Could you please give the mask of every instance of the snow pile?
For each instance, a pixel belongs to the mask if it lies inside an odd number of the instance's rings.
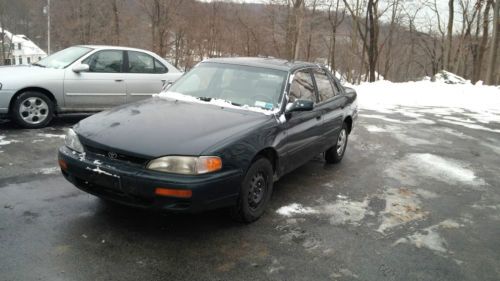
[[[441,70],[441,71],[434,75],[434,79],[436,82],[440,82],[448,84],[470,84],[470,80],[467,80],[457,75],[452,73],[445,70]]]
[[[423,81],[400,83],[393,83],[389,81],[379,81],[372,83],[363,83],[360,85],[353,86],[358,94],[358,103],[361,109],[372,110],[387,113],[392,113],[402,106],[405,107],[427,109],[428,113],[437,113],[447,115],[454,112],[458,109],[466,110],[479,113],[482,121],[495,121],[500,122],[500,89],[496,87],[492,86],[465,84],[449,84],[438,82]]]

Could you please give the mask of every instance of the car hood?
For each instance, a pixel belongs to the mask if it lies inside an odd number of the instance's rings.
[[[204,151],[224,140],[245,133],[274,118],[273,115],[267,115],[240,109],[226,108],[210,104],[193,103],[158,97],[119,107],[99,113],[83,120],[74,127],[83,144],[95,146],[99,148],[144,158],[153,158],[168,155],[199,155]]]

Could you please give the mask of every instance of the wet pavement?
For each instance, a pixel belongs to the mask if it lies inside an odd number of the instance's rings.
[[[62,144],[65,129],[83,117],[58,118],[51,127],[38,130],[23,130],[4,120],[0,120],[0,280],[500,280],[500,123],[472,121],[467,112],[453,113],[411,108],[402,108],[398,111],[382,113],[363,110],[350,139],[345,157],[340,165],[326,165],[320,157],[277,181],[269,210],[259,221],[249,225],[232,222],[225,209],[196,215],[157,214],[106,203],[75,188],[62,177],[57,167],[56,148]]]

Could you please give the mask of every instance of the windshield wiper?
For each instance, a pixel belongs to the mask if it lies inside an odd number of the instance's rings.
[[[215,98],[209,97],[197,97],[197,99],[198,99],[205,102],[209,102],[213,100]],[[223,100],[226,102],[232,105],[240,107],[243,105],[238,103],[237,103],[227,100]]]
[[[237,103],[227,100],[225,100],[226,102],[231,104],[232,105],[240,107],[243,105],[238,103]]]
[[[31,65],[36,66],[38,66],[44,68],[46,68],[46,66],[38,63],[34,63]]]
[[[202,101],[209,102],[213,99],[210,97],[198,97],[196,98]]]

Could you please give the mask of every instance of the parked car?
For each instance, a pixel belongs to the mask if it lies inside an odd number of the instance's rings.
[[[16,66],[0,67],[0,115],[6,115],[23,127],[28,128],[38,128],[46,126],[51,120],[54,114],[84,112],[97,112],[119,105],[144,99],[160,92],[164,84],[175,80],[183,74],[159,56],[151,52],[139,49],[109,46],[73,46],[56,53],[28,66]]]
[[[342,160],[346,149],[347,141],[357,115],[357,103],[355,90],[342,87],[326,68],[309,63],[260,58],[221,58],[205,60],[178,80],[169,88],[153,98],[99,113],[81,121],[68,131],[65,146],[59,148],[59,162],[63,175],[78,188],[105,199],[132,206],[180,212],[194,212],[231,205],[235,218],[247,222],[254,221],[262,215],[271,197],[274,181],[323,152],[327,163],[336,163]]]

